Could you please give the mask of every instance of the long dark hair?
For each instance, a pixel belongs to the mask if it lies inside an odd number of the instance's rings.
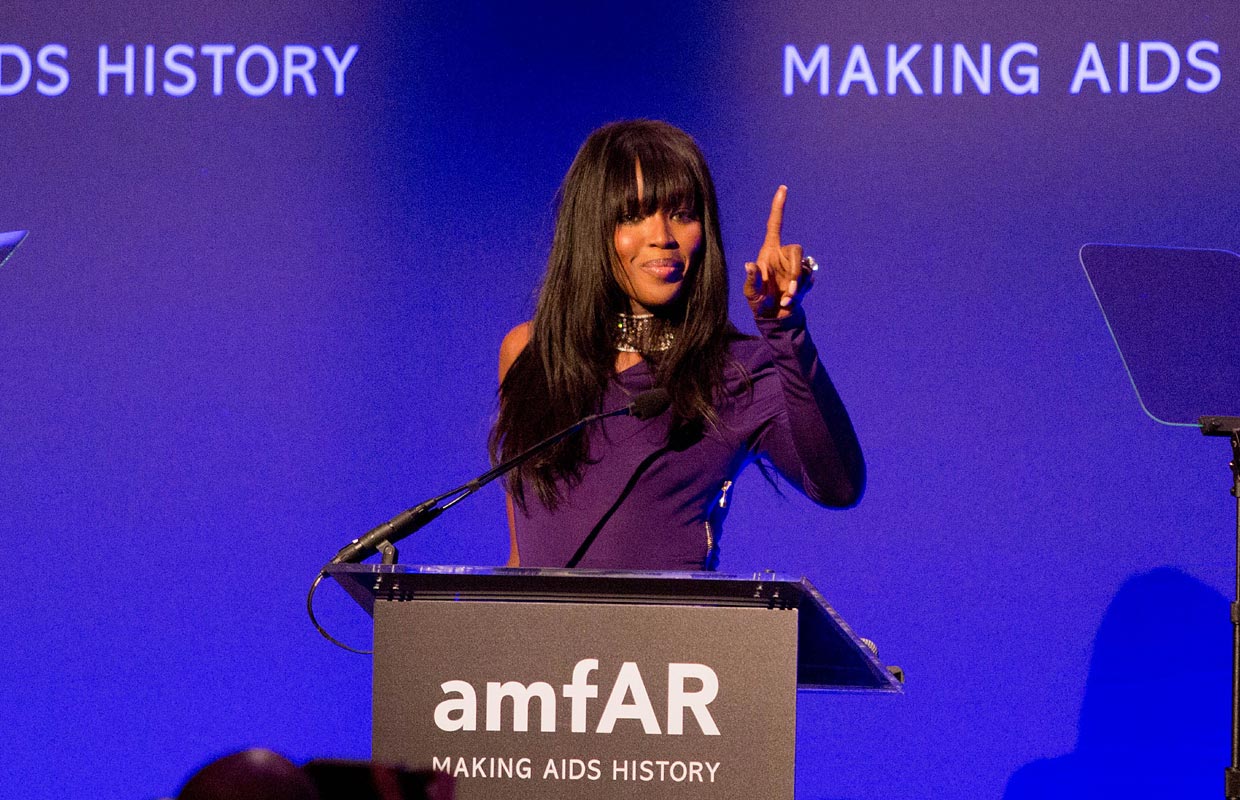
[[[511,366],[501,385],[498,417],[489,439],[493,462],[514,455],[600,408],[607,383],[614,372],[616,353],[608,328],[616,313],[629,310],[629,299],[616,277],[615,228],[623,217],[665,209],[692,208],[702,222],[703,244],[698,261],[688,266],[680,293],[672,307],[652,310],[677,331],[670,349],[660,353],[641,353],[651,366],[657,386],[665,387],[671,395],[674,427],[693,421],[718,422],[714,404],[723,384],[729,342],[741,336],[728,321],[728,278],[719,225],[715,189],[703,156],[690,135],[666,123],[648,120],[611,123],[593,132],[579,150],[559,190],[553,243],[533,319],[530,341]],[[525,487],[532,486],[542,504],[553,509],[560,498],[560,484],[574,484],[588,455],[588,431],[582,431],[516,471],[508,479],[508,489],[520,507],[525,508]],[[638,198],[636,174],[638,161],[643,173],[643,195]]]

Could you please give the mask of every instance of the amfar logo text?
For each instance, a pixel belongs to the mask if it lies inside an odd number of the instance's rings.
[[[721,735],[707,707],[718,695],[719,682],[715,671],[705,664],[669,662],[665,722],[667,735],[683,735],[685,711],[691,712],[701,733],[712,736]],[[539,700],[540,732],[556,731],[557,692],[549,683],[538,681],[526,685],[516,681],[486,683],[485,696],[485,731],[504,731],[503,700],[511,699],[511,731],[528,732],[531,699]],[[596,734],[611,734],[618,719],[639,720],[646,734],[663,734],[660,723],[637,664],[633,662],[624,662],[594,727]],[[448,698],[440,702],[433,713],[436,726],[446,732],[477,730],[478,698],[474,685],[462,680],[450,680],[441,684],[441,689]],[[571,704],[571,732],[587,733],[590,701],[599,698],[599,686],[590,682],[590,674],[600,668],[598,659],[582,659],[573,667],[571,682],[561,687],[561,693]],[[693,691],[685,686],[688,681],[696,682]]]

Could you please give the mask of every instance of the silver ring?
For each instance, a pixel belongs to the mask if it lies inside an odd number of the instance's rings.
[[[803,269],[808,269],[811,271],[816,271],[820,268],[818,262],[811,256],[804,256],[801,261],[801,265]]]

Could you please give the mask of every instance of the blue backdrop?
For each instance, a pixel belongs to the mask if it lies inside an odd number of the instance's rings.
[[[169,795],[193,768],[221,752],[262,744],[298,759],[369,754],[369,661],[323,642],[304,618],[303,595],[315,571],[343,542],[419,500],[483,470],[499,339],[530,313],[550,238],[553,194],[579,143],[598,124],[635,115],[668,119],[699,139],[718,181],[727,253],[735,273],[756,253],[774,186],[791,186],[784,231],[826,266],[807,306],[812,330],[855,421],[871,469],[867,496],[856,510],[825,513],[794,493],[781,498],[754,473],[742,482],[723,545],[723,571],[770,569],[809,576],[847,619],[910,675],[905,697],[803,696],[797,709],[799,798],[1219,797],[1227,758],[1229,593],[1233,560],[1226,445],[1143,416],[1075,256],[1081,243],[1103,241],[1240,249],[1240,161],[1235,156],[1240,9],[1228,0],[1134,3],[824,2],[547,3],[525,9],[468,0],[358,3],[120,2],[88,10],[61,0],[0,12],[0,144],[5,153],[0,228],[33,231],[0,276],[0,528],[6,553],[0,633],[0,796],[125,798]],[[402,546],[406,562],[498,564],[507,556],[502,494],[493,487]],[[319,595],[323,620],[344,639],[364,644],[369,621],[334,585]],[[737,291],[733,316],[752,330]]]

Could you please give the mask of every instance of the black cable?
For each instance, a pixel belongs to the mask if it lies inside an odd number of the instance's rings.
[[[322,627],[315,616],[313,609],[313,598],[319,584],[326,576],[326,572],[320,571],[311,586],[307,598],[307,610],[312,623],[318,632],[330,642],[341,648],[354,653],[365,655],[372,655],[374,650],[361,650],[350,646],[336,639]]]

